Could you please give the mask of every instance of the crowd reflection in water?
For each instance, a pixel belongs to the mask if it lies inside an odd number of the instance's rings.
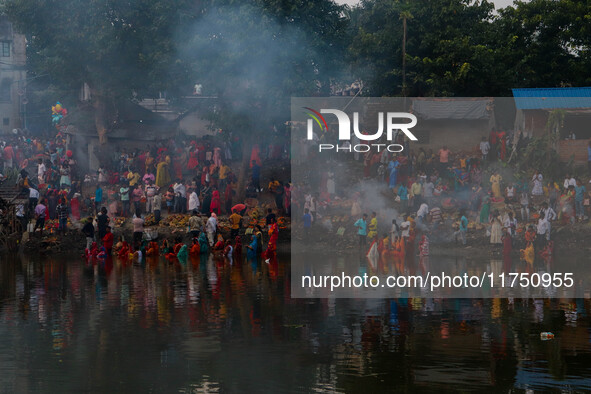
[[[280,255],[267,261],[244,255],[239,259],[217,258],[211,255],[190,256],[186,264],[151,256],[141,263],[108,259],[95,264],[59,258],[2,260],[0,273],[0,383],[10,391],[22,387],[52,389],[101,388],[118,387],[124,390],[193,389],[205,386],[218,389],[244,387],[254,391],[333,390],[385,390],[389,388],[436,388],[460,382],[464,387],[496,389],[566,387],[573,389],[591,389],[589,301],[581,299],[461,299],[401,298],[384,300],[322,299],[291,299],[289,261]],[[541,342],[539,332],[552,331],[557,339]],[[277,372],[268,373],[271,365]]]

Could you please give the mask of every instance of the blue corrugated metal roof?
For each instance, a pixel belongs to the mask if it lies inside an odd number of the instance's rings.
[[[581,87],[577,88],[534,88],[512,89],[517,109],[555,109],[562,108],[566,109],[583,108],[591,108],[591,87]]]

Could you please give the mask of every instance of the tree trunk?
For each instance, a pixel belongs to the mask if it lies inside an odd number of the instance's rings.
[[[404,15],[403,20],[403,30],[402,53],[402,93],[405,98],[406,96],[406,46],[407,24],[407,19],[406,15]]]
[[[93,105],[95,110],[94,117],[96,130],[99,137],[99,141],[100,145],[107,145],[107,134],[108,130],[106,126],[106,104],[102,95],[96,94],[94,97],[94,103]]]

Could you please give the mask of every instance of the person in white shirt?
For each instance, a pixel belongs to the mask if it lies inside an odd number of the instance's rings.
[[[571,186],[575,187],[576,185],[576,180],[574,177],[570,177],[569,174],[567,174],[564,181],[563,186],[565,190],[568,190],[569,186]]]
[[[542,185],[543,178],[542,174],[538,171],[536,170],[532,178],[533,187],[531,192],[532,196],[540,196],[544,194],[543,189],[543,183]]]
[[[213,247],[215,240],[215,235],[217,228],[217,215],[213,212],[212,211],[210,218],[207,220],[205,228],[210,246],[211,247]]]
[[[161,216],[161,208],[162,198],[160,194],[156,193],[153,198],[152,201],[152,212],[154,213],[154,217],[156,221],[156,223],[159,223]]]
[[[36,207],[39,197],[40,194],[39,193],[35,188],[30,187],[29,190],[29,210],[31,211]]]
[[[151,180],[152,179],[148,179],[148,183],[145,187],[146,201],[146,212],[152,212],[153,208],[153,203],[154,197],[157,193],[158,191],[158,187],[154,185],[153,184]]]
[[[417,212],[417,218],[420,219],[421,223],[423,223],[425,219],[425,218],[429,213],[429,208],[427,204],[426,203],[422,203],[420,206],[418,211]]]
[[[550,240],[551,232],[551,223],[552,221],[557,219],[557,215],[555,211],[550,207],[549,207],[548,203],[544,202],[542,205],[542,210],[541,208],[540,216],[544,215],[545,218],[547,223],[546,240],[548,241]]]
[[[410,221],[406,220],[407,221],[402,222],[400,226],[401,232],[401,236],[404,238],[408,238],[410,235]]]
[[[195,190],[196,189],[191,189],[191,192],[189,196],[188,208],[190,212],[194,211],[199,209],[200,205],[200,202],[197,194]]]
[[[513,217],[513,212],[508,212],[507,216],[505,218],[503,225],[503,227],[507,229],[508,234],[512,237],[516,236],[515,235],[516,230],[517,226],[517,219]]]
[[[37,171],[38,184],[43,184],[45,183],[44,178],[46,171],[46,167],[41,158],[38,160]]]
[[[546,241],[547,234],[548,228],[548,222],[545,217],[543,213],[541,213],[538,221],[537,228],[537,232],[536,241],[538,248],[539,252],[540,251],[544,248]]]
[[[506,197],[508,201],[509,202],[513,202],[515,198],[515,188],[512,184],[508,186],[507,186],[505,191],[506,193]]]
[[[19,220],[21,224],[21,228],[23,232],[28,231],[27,227],[28,221],[26,218],[25,213],[24,204],[20,204],[16,206],[16,216],[18,220]],[[34,206],[33,209],[35,208]]]
[[[487,137],[483,137],[481,142],[480,143],[480,148],[482,155],[483,162],[484,161],[488,160],[487,159],[488,154],[490,150],[490,145],[486,138]]]

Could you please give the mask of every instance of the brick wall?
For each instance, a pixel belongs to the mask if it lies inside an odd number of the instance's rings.
[[[581,140],[559,140],[558,151],[561,161],[568,162],[571,158],[574,154],[574,160],[575,164],[579,165],[587,163],[587,147],[590,140],[579,139]]]

